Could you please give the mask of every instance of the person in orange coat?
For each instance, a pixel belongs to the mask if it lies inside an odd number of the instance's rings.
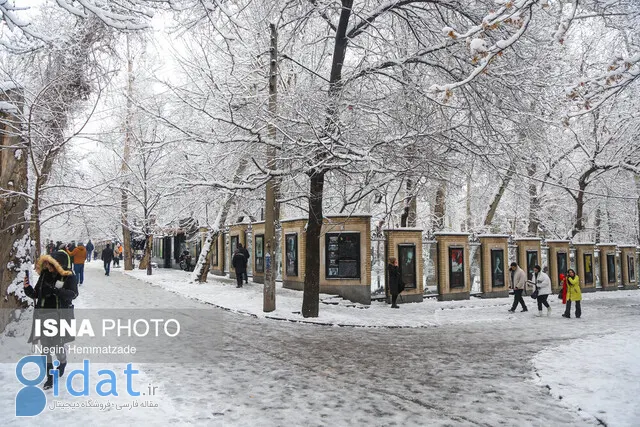
[[[73,270],[77,277],[78,285],[82,285],[84,278],[84,265],[87,258],[87,251],[83,244],[84,243],[79,243],[74,249],[70,251],[67,249],[68,254],[73,258]]]

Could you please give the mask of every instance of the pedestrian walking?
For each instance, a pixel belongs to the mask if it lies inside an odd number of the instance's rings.
[[[388,288],[391,295],[391,308],[400,308],[397,304],[397,298],[401,291],[402,290],[400,269],[399,268],[397,259],[394,257],[390,257],[388,261],[387,271],[388,277]]]
[[[38,259],[35,268],[40,276],[34,288],[30,285],[28,273],[25,277],[23,285],[25,294],[35,300],[32,329],[28,342],[34,344],[39,342],[42,347],[47,361],[45,389],[51,388],[53,384],[53,376],[51,372],[54,367],[51,354],[55,354],[59,364],[57,368],[59,377],[63,377],[67,362],[67,355],[66,344],[74,340],[73,334],[62,334],[57,333],[50,337],[48,333],[37,335],[41,328],[35,329],[37,319],[42,322],[48,319],[54,320],[59,324],[61,320],[69,322],[74,318],[72,301],[77,297],[78,293],[76,278],[71,269],[71,257],[64,251],[57,251],[52,254],[43,255]]]
[[[245,257],[242,252],[242,248],[239,244],[233,255],[232,260],[232,265],[235,270],[236,279],[237,283],[237,288],[241,288],[243,281],[243,275],[245,274],[247,262]]]
[[[87,262],[90,262],[94,252],[94,248],[95,248],[91,240],[89,240],[86,246],[85,246],[87,254]]]
[[[547,300],[548,299],[548,295],[552,293],[550,277],[545,273],[541,269],[539,265],[534,266],[533,283],[536,289],[537,293],[538,316],[542,316],[543,312],[542,308],[543,304],[547,309],[547,316],[550,316],[551,312],[551,308]]]
[[[113,251],[111,248],[110,244],[107,244],[105,249],[102,251],[101,258],[103,260],[104,264],[105,275],[109,277],[111,263],[113,259]]]
[[[238,243],[238,248],[240,248],[245,258],[245,263],[244,280],[245,284],[248,284],[248,265],[250,256],[249,252],[246,247],[245,247],[240,243]]]
[[[72,251],[68,252],[71,257],[73,261],[73,270],[77,277],[78,284],[82,286],[84,279],[84,272],[85,262],[87,258],[87,249],[84,247],[83,243],[79,243]]]
[[[524,291],[526,284],[527,278],[526,274],[523,269],[520,268],[516,262],[512,262],[510,266],[510,287],[514,292],[514,300],[511,309],[508,311],[514,313],[519,303],[522,307],[521,312],[527,312],[528,310],[522,295]]]
[[[568,270],[567,284],[567,288],[566,307],[565,312],[562,316],[570,319],[571,306],[572,301],[575,302],[575,317],[580,319],[581,315],[581,302],[582,298],[579,277],[572,268]]]

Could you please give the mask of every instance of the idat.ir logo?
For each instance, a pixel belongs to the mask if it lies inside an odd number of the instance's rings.
[[[17,363],[15,373],[18,380],[24,387],[16,394],[15,409],[15,416],[20,417],[31,417],[39,415],[45,408],[47,404],[47,397],[45,393],[39,386],[47,375],[46,355],[32,355],[24,357]],[[82,369],[74,370],[70,372],[66,379],[66,389],[72,397],[89,396],[89,382],[90,364],[89,360],[84,360]],[[104,377],[95,385],[95,393],[100,396],[118,396],[116,372],[109,369],[100,369],[97,374]],[[132,365],[130,362],[123,371],[126,376],[126,387],[128,396],[139,396],[140,392],[132,390],[132,376],[140,371],[132,369]],[[53,397],[59,396],[59,376],[58,369],[52,369],[50,373],[53,380]],[[39,371],[34,379],[25,378],[24,369],[27,364],[35,364]],[[83,381],[81,390],[74,389],[72,382],[75,376],[82,377]],[[59,367],[59,362],[54,359],[53,364],[54,368]]]

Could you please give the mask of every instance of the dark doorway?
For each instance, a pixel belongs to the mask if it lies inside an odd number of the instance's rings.
[[[162,241],[163,247],[164,268],[171,268],[172,266],[172,241],[171,237],[166,236],[165,238],[164,236]]]

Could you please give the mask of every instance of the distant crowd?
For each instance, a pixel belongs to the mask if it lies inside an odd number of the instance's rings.
[[[45,247],[45,253],[50,256],[59,251],[64,251],[71,257],[73,265],[73,270],[77,278],[78,286],[84,283],[84,268],[85,262],[91,262],[92,259],[97,260],[99,256],[104,264],[105,275],[109,276],[112,263],[114,268],[120,267],[120,262],[123,258],[123,247],[121,243],[115,243],[113,249],[108,242],[100,254],[90,239],[87,244],[73,242],[66,244],[59,242],[49,242]]]

